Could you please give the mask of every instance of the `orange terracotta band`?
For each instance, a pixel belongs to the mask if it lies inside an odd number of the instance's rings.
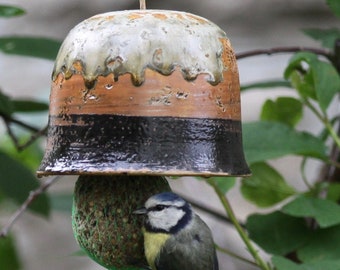
[[[105,77],[99,76],[93,89],[87,89],[82,76],[78,74],[74,74],[70,79],[64,79],[63,74],[59,74],[56,80],[52,83],[52,87],[50,99],[50,115],[55,116],[60,119],[65,119],[67,115],[73,114],[77,115],[82,114],[110,114],[130,116],[165,116],[182,117],[205,118],[218,118],[240,120],[240,99],[238,75],[228,69],[224,73],[224,78],[222,82],[214,86],[207,82],[207,74],[200,74],[194,81],[189,81],[185,80],[180,72],[176,70],[171,75],[166,76],[150,69],[146,69],[145,74],[145,80],[143,84],[139,86],[132,85],[130,73],[119,76],[118,81],[114,80],[113,75],[109,75]]]

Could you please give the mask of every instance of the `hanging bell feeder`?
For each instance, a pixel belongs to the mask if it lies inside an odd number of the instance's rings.
[[[242,143],[239,76],[234,53],[224,32],[217,26],[204,18],[185,12],[152,10],[132,10],[100,14],[83,21],[72,29],[64,41],[56,58],[52,79],[47,145],[43,160],[37,172],[38,176],[80,174],[76,184],[72,215],[72,225],[77,242],[89,256],[108,269],[138,269],[146,265],[143,248],[142,221],[132,215],[132,211],[142,205],[148,197],[156,193],[171,190],[164,176],[176,175],[225,176],[247,176],[250,172],[244,158]]]
[[[77,25],[68,35],[62,45],[55,63],[50,98],[49,125],[46,152],[38,172],[39,176],[58,174],[102,174],[169,175],[244,176],[250,173],[244,158],[242,143],[239,76],[234,52],[226,35],[219,27],[202,17],[178,11],[137,10],[105,13],[90,18]]]

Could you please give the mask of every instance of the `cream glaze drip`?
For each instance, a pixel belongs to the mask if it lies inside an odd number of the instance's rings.
[[[69,79],[74,74],[81,74],[84,78],[87,89],[93,88],[96,82],[97,77],[113,74],[116,81],[121,74],[130,73],[133,84],[137,86],[143,83],[145,69],[149,68],[165,75],[170,75],[177,67],[182,73],[183,77],[187,80],[193,80],[200,74],[207,74],[207,81],[214,86],[223,80],[223,73],[227,68],[223,62],[222,55],[224,49],[221,40],[228,40],[225,33],[218,26],[203,18],[189,13],[174,11],[150,10],[131,10],[105,13],[94,16],[80,23],[72,29],[64,41],[57,56],[52,77],[53,81],[57,78],[58,74],[63,73],[65,79]]]

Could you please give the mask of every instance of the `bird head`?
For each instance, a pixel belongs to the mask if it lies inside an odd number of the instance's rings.
[[[192,210],[191,205],[178,195],[174,193],[170,192],[164,192],[152,196],[146,201],[144,207],[143,207],[133,212],[136,214],[142,214],[146,216],[145,225],[145,230],[152,232],[175,233],[186,227],[190,222],[192,218],[193,214]]]

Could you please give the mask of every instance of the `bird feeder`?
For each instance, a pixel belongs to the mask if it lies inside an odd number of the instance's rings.
[[[80,227],[92,222],[98,224],[96,217],[89,218],[93,213],[87,213],[91,207],[86,199],[91,195],[82,197],[82,192],[97,192],[92,204],[98,204],[102,192],[108,192],[106,188],[94,187],[96,179],[109,179],[115,182],[113,189],[116,193],[111,196],[115,202],[105,210],[105,201],[99,204],[102,216],[111,215],[108,211],[114,207],[116,213],[120,196],[138,196],[138,200],[130,199],[140,206],[150,193],[170,189],[161,176],[247,176],[250,172],[244,158],[242,143],[239,77],[235,55],[226,34],[216,25],[204,18],[186,12],[154,10],[132,10],[99,14],[80,23],[72,29],[64,41],[57,56],[53,72],[50,100],[49,123],[46,151],[37,176],[80,174],[76,188],[74,216],[78,219],[74,222],[75,233],[79,234]],[[123,256],[131,256],[131,260],[123,259],[124,263],[114,265],[115,253],[110,250],[100,251],[104,249],[101,243],[97,251],[88,252],[95,258],[99,254],[101,264],[112,269],[124,265],[138,265],[138,249],[142,250],[142,244]],[[77,240],[84,249],[100,244],[86,244],[86,236],[94,233],[86,231]],[[133,190],[128,182],[135,179],[140,187]],[[132,235],[131,241],[138,242],[139,236]],[[114,229],[109,225],[98,230]],[[131,219],[129,209],[124,217]],[[128,235],[119,234],[127,241]],[[119,205],[120,211],[125,211],[123,205]]]

